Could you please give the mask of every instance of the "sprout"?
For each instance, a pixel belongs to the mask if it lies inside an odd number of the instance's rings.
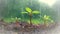
[[[49,17],[51,16],[44,15],[43,20],[44,18],[44,23],[47,27],[49,25],[48,22],[48,21],[53,22],[53,20]]]
[[[28,7],[24,8],[26,9],[26,12],[20,12],[23,14],[28,14],[30,17],[30,25],[32,22],[32,15],[35,14],[40,14],[40,12],[38,11],[32,11],[32,9]]]

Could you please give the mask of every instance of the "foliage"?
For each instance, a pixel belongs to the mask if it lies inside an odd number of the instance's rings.
[[[20,18],[16,18],[18,17],[12,18],[13,17],[9,18],[4,18],[4,21],[7,23],[12,23],[10,22],[14,23],[16,20],[20,21],[22,19]]]
[[[26,11],[28,12],[22,12],[23,14],[26,13],[24,14],[28,13],[28,14],[30,18],[29,21],[30,19],[30,23],[32,23],[32,15],[35,14],[40,14],[40,12],[38,11],[31,11],[33,10],[28,7],[26,7]]]
[[[33,11],[30,9],[31,8],[26,7],[26,11],[30,13]]]
[[[49,26],[49,23],[54,23],[53,19],[50,18],[52,17],[45,15],[43,17],[43,21],[46,26]]]
[[[1,11],[0,13],[3,14],[1,16],[4,17],[4,21],[6,21],[6,22],[12,22],[16,20],[15,17],[17,17],[17,18],[21,18],[21,20],[25,20],[25,21],[28,21],[29,20],[29,15],[32,12],[32,18],[34,18],[32,19],[32,22],[37,22],[35,24],[42,21],[43,22],[44,20],[42,20],[42,19],[45,19],[45,18],[49,21],[53,22],[53,20],[52,19],[54,19],[54,20],[56,19],[55,17],[56,17],[55,15],[56,15],[52,8],[52,9],[48,5],[41,3],[38,2],[38,0],[36,1],[35,0],[32,0],[32,2],[30,0],[23,1],[23,0],[7,0],[8,2],[6,2],[7,3],[6,6],[5,5],[3,5],[5,7],[4,10]],[[42,15],[43,18],[42,19],[40,19],[41,17],[39,18],[40,13]],[[47,15],[49,15],[49,17],[46,18]],[[13,16],[11,20],[11,16]],[[51,20],[50,17],[52,18]],[[46,14],[46,16],[44,16]],[[39,10],[37,11],[37,10]],[[34,19],[36,19],[34,20]],[[35,20],[37,20],[35,21]],[[48,18],[49,18],[49,19]],[[40,20],[39,20],[40,19]],[[41,21],[40,20],[41,20]]]
[[[44,14],[48,15],[52,17],[52,19],[56,20],[56,15],[58,15],[54,12],[56,11],[52,11],[54,10],[47,5],[40,2],[37,1],[39,0],[31,0],[33,1],[28,0],[22,1],[24,0],[7,0],[7,2],[3,1],[6,3],[0,2],[3,3],[3,7],[2,5],[1,8],[5,7],[4,8],[2,11],[0,8],[1,13],[0,11],[1,17],[5,18],[3,17],[8,18],[6,17],[10,18],[11,16],[15,17],[19,17],[22,18],[20,17],[26,18],[28,18],[28,16],[26,17],[24,15],[22,16],[21,12],[24,12],[26,7],[32,8],[30,9],[37,11],[35,10],[41,11],[41,13],[42,17]],[[35,16],[39,16],[37,15],[32,15]],[[39,17],[34,17],[37,18]]]
[[[53,22],[53,21],[50,16],[44,15],[43,19],[46,21],[48,21]]]

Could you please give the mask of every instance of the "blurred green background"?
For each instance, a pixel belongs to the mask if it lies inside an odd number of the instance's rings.
[[[3,3],[1,4],[5,6],[1,8],[3,10],[1,11],[0,9],[0,17],[4,18],[5,19],[13,17],[13,18],[17,17],[22,19],[23,20],[29,20],[29,16],[26,14],[22,15],[21,12],[27,11],[25,9],[26,7],[30,7],[33,11],[36,10],[40,11],[41,13],[38,15],[33,15],[32,18],[34,19],[31,19],[35,22],[34,20],[36,20],[36,22],[42,21],[40,20],[41,18],[39,17],[46,15],[52,16],[50,17],[55,21],[56,21],[56,17],[57,15],[55,11],[50,7],[46,4],[39,2],[37,1],[39,0],[6,0],[6,2],[0,2]]]

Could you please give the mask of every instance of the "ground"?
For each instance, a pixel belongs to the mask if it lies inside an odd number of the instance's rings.
[[[39,33],[38,31],[32,32],[28,32],[30,33],[26,32],[17,32],[5,30],[3,26],[0,27],[0,34],[60,34],[60,24],[59,22],[56,26],[55,24],[55,28],[54,26],[50,28],[42,29],[44,30],[39,30]]]

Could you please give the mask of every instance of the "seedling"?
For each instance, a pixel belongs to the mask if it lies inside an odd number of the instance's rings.
[[[32,15],[35,14],[40,14],[40,12],[38,11],[32,11],[32,9],[28,7],[24,8],[26,9],[26,12],[20,12],[23,14],[28,14],[30,18],[30,24],[32,24]]]
[[[43,19],[44,21],[44,23],[47,27],[49,25],[48,22],[48,21],[53,22],[53,20],[49,17],[51,16],[44,15]]]

